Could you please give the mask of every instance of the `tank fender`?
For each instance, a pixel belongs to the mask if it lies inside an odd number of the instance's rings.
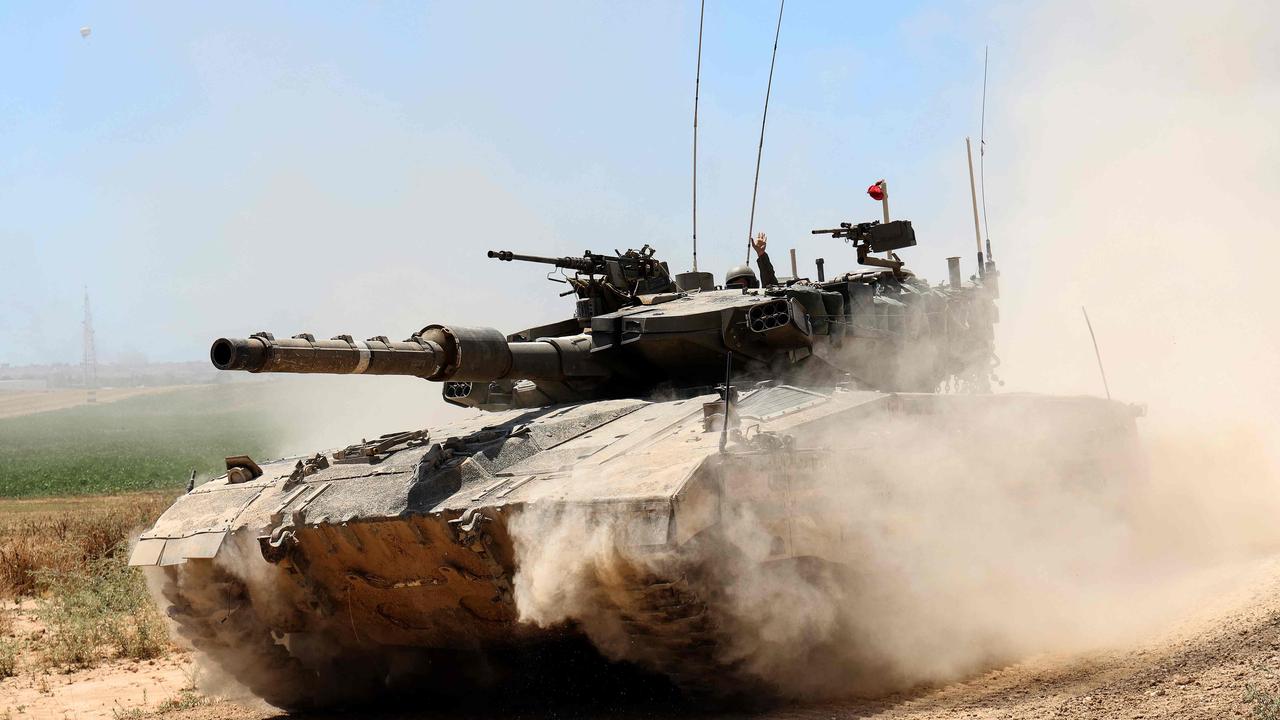
[[[130,555],[129,565],[169,565],[180,564],[191,558],[214,558],[228,535],[240,525],[243,512],[263,493],[265,485],[235,484],[189,493],[180,497],[157,521],[151,529],[140,536]]]

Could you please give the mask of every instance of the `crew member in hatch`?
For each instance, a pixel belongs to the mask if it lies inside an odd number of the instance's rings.
[[[765,286],[776,285],[778,281],[770,259],[766,251],[767,243],[767,235],[760,231],[750,243],[757,255],[757,263],[760,268],[760,278]],[[725,288],[759,288],[761,284],[756,275],[749,265],[743,264],[733,268],[726,274],[725,283]]]

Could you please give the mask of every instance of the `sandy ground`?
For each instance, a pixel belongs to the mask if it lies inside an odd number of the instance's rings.
[[[185,653],[177,653],[152,661],[107,664],[90,670],[71,673],[26,674],[0,682],[0,718],[29,718],[36,720],[89,720],[110,719],[159,709],[164,703],[177,704],[184,695],[182,689],[190,684],[189,678],[194,669],[190,656]]]
[[[766,720],[791,720],[865,718],[1190,718],[1277,717],[1255,713],[1259,706],[1249,698],[1252,689],[1276,697],[1280,692],[1280,558],[1268,558],[1217,570],[1203,604],[1161,633],[1127,648],[1106,649],[1075,656],[1042,655],[962,682],[873,701],[855,700],[811,705],[795,704],[729,712],[696,711],[679,702],[593,700],[590,706],[507,708],[500,715],[526,717],[751,717]],[[189,654],[177,653],[153,662],[114,662],[90,670],[65,674],[28,674],[0,682],[0,718],[81,718],[156,717],[186,720],[261,720],[283,716],[265,705],[198,696],[189,690],[197,672]],[[495,714],[474,704],[439,708],[423,698],[414,707],[355,713],[335,713],[327,717],[376,717],[394,720],[428,717],[490,717]],[[25,615],[21,632],[37,631]]]
[[[81,389],[59,389],[43,391],[0,391],[0,418],[14,417],[87,405],[88,391]],[[96,389],[96,403],[108,403],[133,397],[169,392],[184,386],[161,386],[154,387],[116,388]]]
[[[29,601],[22,604],[4,603],[12,621],[12,634],[32,641],[19,657],[18,675],[0,681],[0,719],[29,718],[33,720],[88,720],[111,719],[161,708],[167,702],[172,706],[189,696],[197,672],[193,657],[188,652],[174,652],[154,660],[109,662],[90,669],[75,671],[40,668],[35,651],[44,630],[34,618],[33,603]]]

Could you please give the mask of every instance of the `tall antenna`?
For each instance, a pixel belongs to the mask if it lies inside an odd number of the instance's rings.
[[[705,12],[705,0],[702,0],[701,4],[699,25],[697,57],[695,80],[695,96],[693,128],[692,217],[693,271],[698,272],[697,249],[697,178],[698,116],[700,89],[700,71],[703,31],[703,23]]]
[[[83,343],[82,371],[84,387],[89,389],[97,386],[97,368],[96,355],[89,298],[86,285],[84,292]]]
[[[988,56],[989,47],[984,45],[984,65],[980,128],[980,152],[979,175],[980,182],[983,225],[986,237],[986,258],[988,262],[994,262],[989,235],[989,224],[987,216],[987,207],[985,199],[985,105],[987,86]]]
[[[968,172],[971,192],[977,260],[979,277],[985,278],[986,274],[982,241],[981,227],[979,221],[979,215],[977,195],[975,186],[970,137],[965,137]]]
[[[753,188],[751,208],[747,241],[747,264],[750,265],[750,259],[754,226],[754,215],[756,207],[758,184],[761,163],[763,143],[773,74],[776,61],[776,56],[782,18],[786,0],[781,0],[772,54],[763,112],[761,129]]]
[[[1100,354],[1099,347],[1087,311],[1084,306],[1081,306],[1082,313],[1086,322],[1091,338],[1105,392],[1108,400],[1112,399]]]

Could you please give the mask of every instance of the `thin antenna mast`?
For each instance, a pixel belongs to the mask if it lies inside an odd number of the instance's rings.
[[[719,443],[719,452],[724,453],[726,449],[732,404],[733,394],[733,390],[731,385],[732,369],[732,351],[728,351],[726,355],[724,390],[723,400],[724,414]]]
[[[693,272],[698,272],[697,247],[697,177],[698,117],[700,90],[700,71],[703,31],[703,23],[705,12],[705,0],[702,0],[700,13],[696,70],[695,77],[695,101],[694,108],[693,131],[692,210],[692,231],[693,259],[692,268]]]
[[[975,189],[970,137],[965,137],[968,170],[971,192],[971,197],[975,230],[975,237],[979,277],[985,277],[985,267],[981,233],[979,220],[977,194]]]
[[[1098,344],[1086,309],[1083,305],[1081,309],[1090,334],[1104,387],[1105,392],[1108,400],[1112,399],[1100,354]]]
[[[989,47],[984,45],[984,65],[980,128],[980,153],[979,174],[981,197],[983,226],[986,237],[986,261],[994,262],[989,235],[989,223],[987,215],[987,206],[985,198],[985,105],[987,86],[988,56]]]
[[[782,18],[786,0],[781,0],[772,54],[763,112],[761,129],[753,188],[751,208],[747,241],[747,262],[749,266],[754,230],[754,217],[756,206],[758,185],[768,108],[771,91],[771,86],[776,60],[776,56]]]

